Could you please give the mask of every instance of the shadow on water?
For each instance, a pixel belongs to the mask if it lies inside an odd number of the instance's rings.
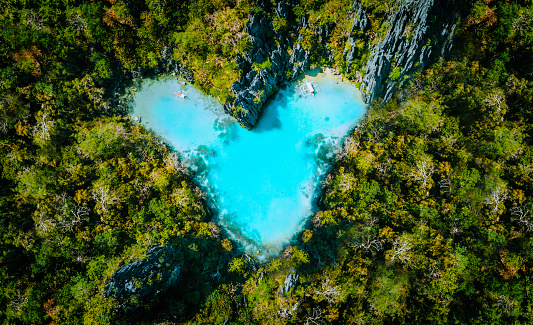
[[[287,97],[280,90],[276,95],[274,99],[269,99],[263,104],[263,108],[258,118],[258,122],[256,126],[252,130],[252,132],[259,133],[267,132],[273,130],[282,128],[282,123],[280,118],[279,109],[280,109],[279,105],[271,105],[276,102],[281,105],[283,97]],[[282,102],[285,103],[286,101]]]
[[[281,129],[282,125],[281,121],[279,117],[279,107],[272,105],[270,105],[262,110],[264,110],[263,115],[258,123],[254,129],[252,129],[252,132],[261,133],[271,131],[277,129]]]
[[[323,72],[323,69],[319,67],[309,71],[302,75],[299,79],[303,79],[306,76],[316,77],[319,74]]]

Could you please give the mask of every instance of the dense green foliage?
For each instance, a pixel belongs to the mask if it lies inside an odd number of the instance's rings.
[[[489,5],[482,1],[477,1],[461,26],[455,59],[439,62],[419,75],[388,104],[373,106],[366,119],[345,141],[343,150],[332,173],[325,179],[320,211],[315,214],[308,229],[301,234],[298,253],[306,256],[299,266],[290,262],[295,247],[290,248],[252,275],[243,287],[246,302],[235,315],[236,323],[353,324],[408,323],[529,324],[533,319],[533,306],[531,302],[533,246],[532,185],[531,111],[533,107],[533,67],[526,57],[532,53],[533,13],[529,2],[492,1]],[[279,295],[283,280],[296,269],[300,276],[300,284],[289,294]],[[382,14],[375,1],[375,17]]]
[[[247,276],[237,308],[227,308],[218,321],[209,317],[213,306],[230,306],[237,298],[224,285],[206,302],[205,309],[191,323],[221,323],[228,318],[238,324],[289,323],[299,324],[428,323],[528,324],[533,320],[533,307],[531,303],[532,231],[531,126],[530,113],[533,101],[533,68],[526,58],[532,51],[532,12],[529,3],[491,2],[478,1],[464,18],[456,46],[455,59],[439,62],[414,78],[412,84],[386,105],[374,105],[366,120],[346,139],[342,154],[332,173],[325,179],[320,211],[313,217],[308,229],[302,233],[298,244],[287,248],[281,255]],[[300,274],[299,284],[287,293],[280,294],[288,275]],[[380,19],[387,11],[380,9],[385,3],[364,3],[373,8],[372,19]],[[377,24],[368,32],[379,37],[381,25]],[[238,271],[246,269],[239,263]],[[316,50],[316,43],[308,46]]]
[[[243,27],[249,11],[261,9],[248,1],[213,0],[193,1],[6,1],[0,14],[0,250],[0,320],[6,324],[116,324],[127,321],[116,307],[122,302],[102,297],[104,283],[120,266],[144,258],[148,247],[170,243],[181,246],[185,268],[182,282],[154,301],[137,303],[153,311],[137,320],[142,323],[178,324],[337,324],[426,323],[525,324],[533,322],[532,286],[533,248],[533,64],[533,13],[531,1],[477,0],[464,7],[452,59],[438,61],[414,77],[411,84],[385,105],[374,104],[365,121],[347,138],[338,160],[324,182],[319,209],[304,232],[277,257],[262,265],[236,248],[211,221],[201,190],[190,180],[176,155],[151,133],[120,115],[112,99],[115,91],[135,71],[163,66],[165,53],[171,49],[174,58],[193,71],[197,86],[224,101],[230,97],[229,86],[240,76],[234,58],[251,47]],[[360,1],[369,11],[371,26],[356,44],[358,58],[348,66],[343,57],[351,19],[348,14],[351,0],[294,0],[292,21],[274,18],[274,32],[287,34],[311,52],[315,64],[330,64],[358,79],[369,56],[367,42],[374,44],[387,32],[383,22],[397,7],[398,1]],[[313,31],[322,24],[333,26],[327,45]],[[308,15],[310,28],[292,29],[301,15]],[[283,289],[288,275],[299,276],[298,285]],[[331,51],[336,62],[327,62],[323,55],[325,48]],[[272,17],[276,1],[265,9]]]
[[[0,320],[4,323],[73,323],[116,324],[123,315],[116,313],[115,302],[102,296],[102,289],[107,278],[123,265],[143,258],[149,246],[175,242],[182,246],[183,258],[189,265],[184,274],[196,281],[185,288],[187,295],[181,293],[183,306],[198,305],[209,292],[203,272],[216,268],[228,253],[219,238],[220,229],[212,222],[201,192],[185,173],[177,155],[170,150],[154,135],[125,119],[113,116],[118,113],[113,100],[114,91],[133,69],[158,67],[166,48],[185,46],[187,37],[196,38],[190,31],[195,28],[205,36],[216,30],[220,33],[242,33],[244,13],[251,7],[243,1],[240,8],[222,11],[223,23],[233,19],[232,25],[218,24],[221,20],[201,20],[206,15],[216,15],[215,8],[235,5],[223,2],[209,6],[181,1],[118,1],[105,2],[67,1],[4,1],[0,17],[0,90],[0,157],[1,165],[0,223],[1,253]],[[230,54],[215,46],[208,39],[209,47],[206,53],[188,49],[191,58],[222,58],[227,72],[219,78],[220,68],[212,67],[206,72],[197,69],[199,85],[217,90],[216,95],[227,93],[233,79],[239,76],[231,64],[236,48]],[[196,68],[200,64],[189,58],[190,67]]]

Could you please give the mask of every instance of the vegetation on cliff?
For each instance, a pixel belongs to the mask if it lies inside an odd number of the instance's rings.
[[[188,177],[177,156],[154,135],[121,116],[113,96],[118,87],[144,70],[165,71],[173,58],[192,71],[197,85],[222,100],[232,97],[231,84],[241,76],[234,59],[251,48],[243,29],[250,10],[262,10],[273,17],[274,32],[290,32],[317,64],[331,64],[358,80],[364,73],[369,43],[377,43],[388,30],[383,21],[397,10],[398,1],[363,0],[371,27],[360,35],[354,61],[346,62],[351,2],[339,0],[288,1],[294,17],[285,21],[274,15],[279,1],[173,1],[114,1],[7,1],[0,15],[0,162],[0,215],[1,253],[0,319],[7,324],[115,324],[130,322],[165,324],[222,324],[505,323],[530,324],[533,320],[531,297],[533,257],[532,119],[533,91],[533,14],[531,1],[478,0],[461,2],[461,20],[452,57],[438,61],[419,73],[386,104],[374,104],[365,121],[345,141],[343,151],[324,184],[320,207],[296,242],[263,266],[237,248],[211,220],[202,193]],[[180,284],[142,301],[139,296],[104,298],[105,282],[124,264],[146,260],[149,247],[169,244],[179,248]],[[329,24],[328,44],[321,39],[319,27]],[[291,26],[301,20],[308,22],[296,31]],[[142,280],[131,284],[142,287]]]

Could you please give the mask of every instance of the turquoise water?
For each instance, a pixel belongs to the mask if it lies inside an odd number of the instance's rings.
[[[202,94],[192,86],[176,80],[158,81],[145,81],[142,87],[134,94],[131,116],[142,117],[141,122],[161,136],[179,152],[196,179],[208,191],[217,212],[217,221],[250,251],[261,250],[263,255],[275,254],[298,232],[313,210],[313,197],[321,177],[327,169],[344,136],[353,128],[366,111],[358,90],[348,82],[338,82],[328,73],[319,73],[314,76],[308,75],[299,83],[309,80],[321,87],[317,94],[306,97],[302,95],[298,84],[279,91],[275,98],[265,106],[257,126],[251,131],[242,128],[224,113],[220,103]],[[186,94],[189,99],[182,100],[173,92]]]

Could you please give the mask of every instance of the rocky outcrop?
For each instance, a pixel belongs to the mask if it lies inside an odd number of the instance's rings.
[[[356,51],[356,42],[357,38],[356,35],[356,31],[365,31],[370,24],[369,20],[363,6],[356,0],[351,8],[350,13],[354,15],[354,19],[347,42],[350,44],[349,49],[344,51],[344,56],[347,61],[350,62],[355,59]]]
[[[366,72],[362,82],[363,100],[368,103],[379,97],[386,101],[391,98],[396,88],[405,82],[415,69],[422,68],[435,57],[444,56],[451,50],[455,26],[455,18],[451,13],[452,0],[405,0],[389,20],[384,23],[390,26],[385,36],[371,51],[371,55],[366,66]],[[369,24],[365,11],[358,0],[356,0],[352,8],[356,12],[349,43],[355,45],[354,30],[365,30]],[[346,58],[349,62],[354,59],[354,46],[351,52],[346,53]]]
[[[278,35],[278,44],[273,44],[272,38],[274,34],[271,18],[262,12],[251,12],[249,16],[249,20],[245,26],[245,30],[248,34],[253,48],[249,54],[237,56],[236,60],[242,72],[240,79],[232,85],[231,89],[235,97],[234,101],[225,105],[225,111],[236,118],[242,126],[250,130],[256,123],[263,104],[271,94],[275,92],[279,83],[289,77],[295,77],[302,72],[309,69],[310,63],[309,53],[298,44],[293,47],[288,39],[282,35]],[[277,4],[275,11],[278,16],[286,19],[290,17],[291,13],[289,5],[282,1]]]
[[[284,281],[284,283],[280,291],[279,295],[282,296],[287,293],[298,284],[299,276],[295,271],[292,271],[292,272],[288,274]]]
[[[179,259],[180,251],[170,244],[163,247],[152,247],[147,252],[147,258],[125,265],[115,272],[107,281],[104,288],[104,296],[117,298],[120,304],[121,311],[131,318],[135,318],[135,311],[140,307],[136,304],[152,301],[158,294],[177,283],[180,277],[180,264]]]
[[[396,88],[406,82],[415,70],[423,67],[436,57],[446,55],[451,50],[456,18],[451,13],[452,0],[405,0],[382,26],[389,26],[384,38],[372,48],[370,57],[366,65],[365,76],[360,80],[363,93],[363,100],[368,103],[377,98],[383,98],[384,102],[391,98]],[[226,112],[233,116],[247,129],[251,129],[256,123],[263,105],[269,96],[275,91],[282,80],[295,78],[310,68],[310,55],[301,45],[304,36],[299,35],[292,45],[289,38],[283,35],[276,35],[278,42],[274,44],[273,39],[274,33],[271,18],[262,12],[251,12],[245,27],[252,45],[252,51],[245,55],[239,55],[236,59],[242,73],[240,79],[232,85],[231,89],[236,98],[225,106]],[[349,45],[344,53],[345,59],[349,62],[358,57],[356,42],[359,35],[370,27],[370,19],[360,1],[355,0],[350,12],[354,18],[347,41]],[[325,25],[314,26],[314,32],[320,44],[324,45],[323,55],[333,63],[334,59],[328,45],[329,34],[335,25]],[[281,0],[273,10],[278,17],[290,20],[292,13],[291,6]],[[293,32],[310,27],[307,15],[302,15],[292,28]]]

